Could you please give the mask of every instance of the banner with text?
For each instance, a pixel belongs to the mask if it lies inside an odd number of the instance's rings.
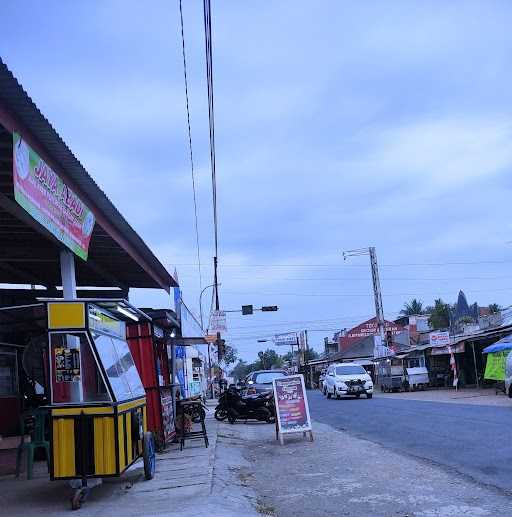
[[[434,332],[431,332],[429,335],[430,346],[445,346],[450,344],[450,336],[448,331],[438,331]]]
[[[37,221],[77,255],[87,261],[88,249],[95,222],[95,217],[91,211],[71,189],[39,156],[21,137],[18,133],[13,133],[13,173],[14,193],[16,201]]]
[[[303,432],[312,430],[307,398],[303,374],[281,377],[273,380],[273,386],[278,428],[279,432],[283,434],[288,433]]]

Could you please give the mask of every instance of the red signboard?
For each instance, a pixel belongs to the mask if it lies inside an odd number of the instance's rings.
[[[339,338],[340,347],[342,351],[348,349],[353,343],[369,336],[373,336],[378,334],[377,325],[377,318],[373,318],[351,329],[343,336]],[[395,335],[405,330],[404,326],[389,321],[385,321],[385,331],[390,332]]]
[[[274,395],[276,410],[278,430],[281,434],[311,431],[311,424],[303,374],[278,378],[273,380]]]

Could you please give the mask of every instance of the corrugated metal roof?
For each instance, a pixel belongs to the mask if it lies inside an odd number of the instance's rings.
[[[56,162],[70,179],[88,199],[87,204],[97,216],[101,214],[142,259],[147,265],[141,264],[141,260],[136,258],[130,250],[125,249],[139,265],[147,272],[149,276],[156,276],[158,280],[148,281],[148,287],[154,287],[158,286],[167,288],[178,285],[142,239],[135,231],[95,182],[49,122],[40,111],[24,89],[0,58],[0,102],[11,115],[30,130],[33,135],[44,148],[51,159]],[[115,238],[107,229],[103,228],[111,238]],[[152,275],[148,272],[148,267]]]

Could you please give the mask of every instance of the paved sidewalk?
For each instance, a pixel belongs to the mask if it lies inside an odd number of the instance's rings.
[[[480,405],[506,407],[512,407],[512,400],[503,393],[496,394],[495,388],[481,389],[466,388],[457,390],[453,389],[428,389],[424,391],[382,393],[378,388],[373,396],[377,397],[427,401],[463,404]]]
[[[399,516],[406,517],[478,517],[510,514],[511,501],[510,496],[501,491],[479,484],[466,477],[426,461],[392,451],[380,445],[357,438],[324,424],[313,422],[315,442],[311,443],[300,436],[287,438],[285,446],[280,446],[275,440],[273,426],[258,424],[222,424],[220,434],[237,443],[251,465],[239,468],[238,477],[257,493],[256,505],[261,513],[281,517],[341,516],[364,517]]]
[[[218,436],[219,424],[213,417],[213,409],[211,406],[207,416],[207,427],[210,445],[207,449],[202,440],[187,441],[183,451],[179,451],[179,445],[172,445],[163,453],[157,455],[156,473],[153,480],[145,482],[141,460],[120,478],[105,479],[102,485],[93,488],[82,508],[73,515],[102,516],[131,516],[148,515],[233,517],[241,515],[250,517],[258,515],[254,509],[254,495],[237,475],[239,469],[248,464],[239,451],[222,434]],[[72,491],[66,482],[50,482],[45,463],[38,462],[33,480],[28,481],[24,479],[17,480],[12,476],[0,477],[0,514],[12,517],[20,516],[29,517],[44,514],[48,516],[62,516],[70,514],[70,498]]]

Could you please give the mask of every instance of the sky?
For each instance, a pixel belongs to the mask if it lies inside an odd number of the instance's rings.
[[[512,5],[509,1],[319,1],[243,2],[212,0],[213,56],[219,227],[219,278],[222,309],[237,310],[244,304],[279,306],[279,311],[245,316],[229,312],[227,339],[247,361],[272,342],[257,343],[277,333],[307,329],[311,346],[321,351],[324,337],[373,317],[374,309],[368,256],[343,259],[342,250],[377,247],[385,315],[393,319],[406,301],[415,297],[430,305],[436,297],[455,303],[459,289],[464,289],[469,303],[512,305],[512,227],[509,209],[512,184],[512,70],[510,66]],[[178,2],[117,0],[32,1],[3,0],[0,7],[0,56],[85,167],[172,274],[176,268],[186,304],[198,314],[200,289],[212,283],[213,231],[202,1],[183,0],[193,148],[197,185],[202,278],[200,283],[197,264]],[[174,306],[162,291],[136,290],[130,300],[141,306]],[[204,290],[204,313],[210,310],[211,289]]]

